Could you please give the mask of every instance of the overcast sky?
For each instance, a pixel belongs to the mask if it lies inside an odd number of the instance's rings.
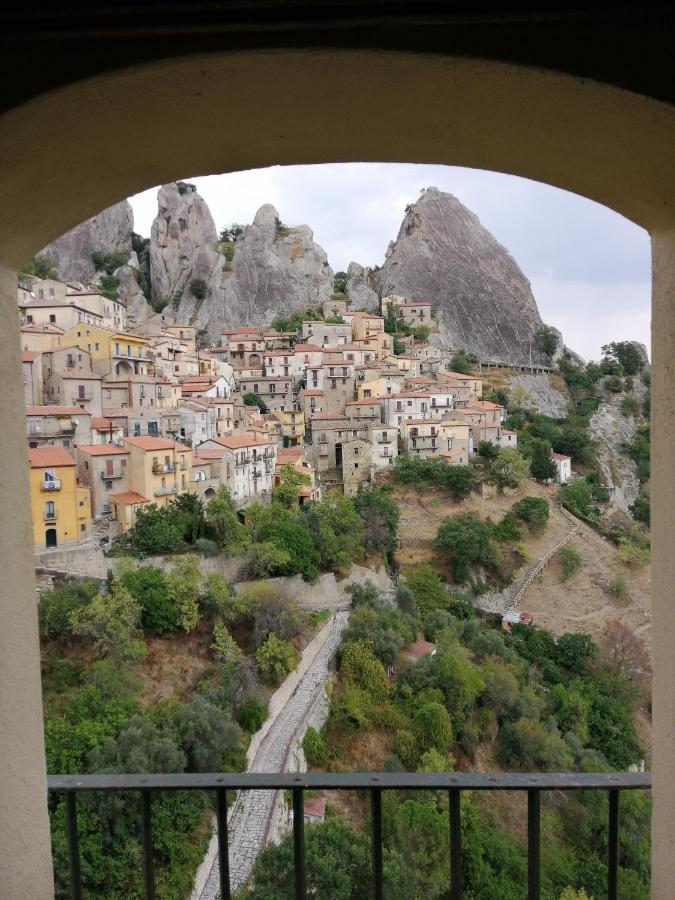
[[[388,242],[396,237],[407,203],[415,201],[421,189],[432,185],[451,193],[478,215],[481,221],[512,254],[531,283],[543,321],[562,330],[566,344],[587,359],[599,359],[601,345],[612,340],[634,339],[649,346],[650,312],[650,262],[647,232],[606,208],[571,193],[517,177],[484,171],[442,166],[402,164],[327,164],[314,166],[277,167],[219,176],[184,179],[195,183],[208,204],[218,228],[231,222],[250,223],[261,204],[272,202],[287,225],[307,224],[313,229],[315,239],[326,251],[333,271],[344,270],[352,259],[364,265],[382,264]],[[148,237],[157,206],[155,188],[130,198],[134,211],[136,231]]]

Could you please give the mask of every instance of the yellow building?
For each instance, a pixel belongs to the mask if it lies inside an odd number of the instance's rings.
[[[192,459],[192,449],[172,439],[147,436],[149,437],[129,437],[124,439],[124,446],[130,451],[129,468],[129,490],[143,498],[160,506],[166,505],[178,495],[189,490],[189,478]]]
[[[61,341],[64,345],[75,345],[91,354],[91,365],[93,370],[101,375],[121,376],[150,374],[154,368],[149,352],[150,340],[123,332],[112,331],[101,326],[89,325],[80,323],[66,331]]]
[[[270,410],[271,414],[281,423],[281,436],[288,441],[288,446],[294,446],[300,443],[304,442],[305,432],[305,416],[303,410]]]
[[[29,450],[31,504],[34,542],[36,546],[49,548],[85,539],[89,533],[92,524],[90,490],[77,482],[75,460],[66,449],[59,447],[44,447]]]

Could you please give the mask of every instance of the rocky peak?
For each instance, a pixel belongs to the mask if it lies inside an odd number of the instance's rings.
[[[431,186],[407,209],[396,240],[388,248],[384,265],[378,274],[377,284],[379,295],[400,294],[412,300],[430,300],[436,309],[440,343],[451,348],[462,348],[477,355],[481,360],[520,363],[538,360],[533,347],[536,333],[542,322],[528,281],[511,255],[457,198]]]
[[[40,255],[49,255],[54,259],[59,278],[63,280],[76,280],[85,284],[92,280],[97,271],[92,257],[95,252],[110,253],[121,251],[131,256],[131,234],[133,230],[133,212],[130,204],[125,200],[106,209],[70,230],[40,251]]]
[[[345,291],[353,309],[364,309],[371,313],[379,311],[380,302],[377,293],[373,288],[368,270],[356,262],[350,262],[347,271],[347,281]]]
[[[275,207],[271,204],[265,204],[259,208],[254,217],[253,225],[260,229],[265,231],[270,230],[272,233],[276,231],[277,224],[280,220],[279,214]]]

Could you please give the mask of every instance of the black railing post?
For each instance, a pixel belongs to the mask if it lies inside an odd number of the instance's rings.
[[[383,870],[381,792],[380,788],[371,788],[371,816],[372,828],[371,843],[373,878],[373,893],[375,900],[383,900]]]
[[[304,823],[304,803],[303,788],[293,787],[293,827],[294,849],[294,862],[295,896],[296,900],[305,900],[306,896],[305,873]]]
[[[73,900],[82,900],[83,896],[81,877],[81,873],[79,839],[76,798],[75,793],[68,790],[65,794],[68,840],[71,893]]]
[[[611,789],[608,791],[609,797],[609,824],[608,847],[608,896],[609,900],[617,900],[618,896],[618,826],[619,804],[619,789]]]
[[[143,852],[143,869],[146,900],[155,900],[154,850],[152,832],[152,798],[150,790],[142,790],[140,794],[142,846]]]
[[[529,788],[528,793],[528,900],[539,900],[540,896],[540,790],[536,788]]]
[[[227,797],[225,788],[217,788],[216,793],[218,840],[219,870],[221,896],[222,900],[230,900],[229,855],[227,818]]]
[[[450,837],[450,872],[451,876],[450,891],[450,900],[462,900],[462,868],[461,845],[461,792],[459,788],[449,788],[449,815]]]

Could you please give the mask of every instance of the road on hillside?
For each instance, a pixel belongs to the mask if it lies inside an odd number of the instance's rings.
[[[348,620],[348,612],[337,612],[334,617],[327,638],[295,690],[277,717],[261,744],[249,768],[253,772],[280,772],[285,770],[289,756],[288,752],[313,705],[324,689],[329,676],[329,670]],[[259,852],[263,849],[277,793],[273,791],[249,791],[240,793],[230,814],[228,826],[231,888],[233,892],[241,887],[249,877]],[[202,892],[197,894],[198,900],[220,900],[219,867],[216,858]]]

